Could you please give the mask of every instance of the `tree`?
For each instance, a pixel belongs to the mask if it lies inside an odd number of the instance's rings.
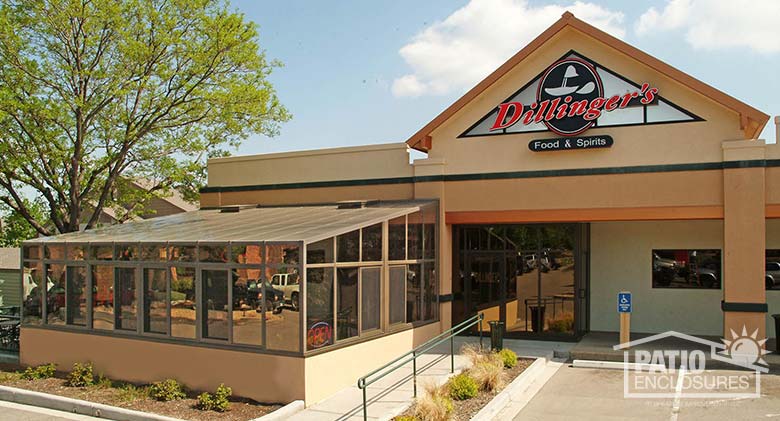
[[[257,26],[229,8],[225,1],[211,0],[0,0],[0,157],[0,201],[27,220],[42,235],[77,231],[81,222],[89,229],[97,223],[101,208],[113,207],[119,214],[138,211],[150,199],[177,189],[192,199],[205,178],[205,160],[211,156],[222,156],[254,132],[272,137],[290,116],[280,103],[267,77],[278,62],[268,60],[259,48]],[[152,179],[152,188],[142,194],[123,187],[123,181],[132,178]],[[25,199],[25,192],[30,192],[46,206],[45,216],[35,215]]]
[[[20,247],[23,241],[37,237],[37,231],[29,222],[29,221],[18,212],[12,210],[3,218],[2,229],[0,232],[0,247]],[[41,202],[32,202],[25,200],[25,207],[38,221],[46,221],[46,208]]]

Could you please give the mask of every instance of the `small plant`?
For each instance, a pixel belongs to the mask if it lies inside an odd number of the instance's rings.
[[[509,349],[504,348],[498,353],[501,358],[503,362],[504,367],[510,369],[516,366],[518,360],[517,358],[517,354],[513,351]]]
[[[139,387],[132,384],[127,384],[122,386],[119,390],[119,399],[124,402],[130,403],[131,402],[149,397],[150,392],[149,391],[150,388],[144,387]]]
[[[422,397],[418,398],[415,404],[414,411],[414,418],[421,421],[445,421],[450,420],[453,412],[453,404],[451,399],[447,395],[446,388],[438,386],[434,384],[425,385],[425,391]]]
[[[86,387],[94,384],[93,367],[91,363],[82,364],[80,363],[75,363],[72,371],[68,374],[65,385],[71,387]]]
[[[573,313],[569,312],[565,312],[558,317],[551,319],[547,319],[548,330],[552,332],[562,333],[571,332],[573,331],[574,324],[574,320]]]
[[[201,410],[211,410],[219,412],[224,412],[228,410],[230,405],[228,398],[232,393],[232,389],[221,384],[217,389],[213,395],[206,392],[199,395],[197,399],[197,408]]]
[[[470,374],[482,390],[489,392],[497,389],[503,386],[505,382],[505,374],[503,370],[504,365],[502,359],[498,353],[491,353],[484,356],[483,360],[474,365],[469,371]]]
[[[393,421],[419,421],[416,417],[409,415],[403,415],[394,418]]]
[[[461,353],[469,360],[471,367],[476,365],[483,360],[485,354],[479,345],[473,344],[465,344],[461,349]]]
[[[461,373],[451,378],[448,383],[449,396],[455,400],[466,400],[475,397],[478,393],[479,389],[477,384],[474,379],[469,376],[468,373]]]
[[[50,363],[33,367],[27,367],[21,375],[20,377],[25,380],[31,380],[51,378],[55,375],[56,367],[54,363]]]
[[[154,399],[165,402],[175,400],[186,398],[182,385],[173,379],[167,379],[163,381],[153,383],[149,388],[149,396]]]
[[[102,373],[100,374],[99,374],[96,381],[94,385],[95,387],[103,389],[110,388],[113,386],[113,383],[109,378],[105,377]]]

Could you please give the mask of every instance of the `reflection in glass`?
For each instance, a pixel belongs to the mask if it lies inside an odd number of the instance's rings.
[[[168,320],[167,316],[168,296],[168,290],[166,273],[166,269],[158,268],[145,268],[144,271],[144,332],[164,334],[168,334]]]
[[[87,290],[86,292],[87,271],[86,267],[72,266],[66,266],[67,277],[66,310],[67,316],[66,323],[70,325],[85,326],[87,314]]]
[[[177,262],[196,262],[196,246],[185,246],[177,245],[169,247],[170,253],[170,260]]]
[[[361,268],[361,328],[363,332],[380,328],[380,312],[381,308],[380,297],[380,292],[381,268],[377,267]]]
[[[135,269],[121,267],[115,269],[115,275],[117,290],[117,297],[119,305],[117,309],[117,313],[116,328],[122,330],[136,331],[137,322],[137,305],[135,275]]]
[[[91,259],[96,260],[113,260],[113,245],[94,245],[90,247],[91,253]],[[75,246],[69,245],[68,247],[70,255],[70,248]]]
[[[337,268],[337,280],[338,284],[337,293],[337,340],[341,340],[356,336],[358,333],[358,268]]]
[[[424,247],[424,251],[423,255],[425,259],[435,259],[436,243],[436,207],[428,207],[423,210],[423,227]]]
[[[33,245],[29,246],[24,246],[23,249],[23,258],[26,259],[41,259],[41,246],[36,246]]]
[[[217,245],[205,245],[201,244],[198,249],[199,251],[199,259],[201,262],[220,263],[228,263],[228,255],[227,246]]]
[[[666,250],[652,250],[652,258],[653,288],[684,288],[707,289],[719,289],[721,277],[721,250],[692,250],[682,249],[674,250],[668,249]]]
[[[55,260],[64,260],[65,254],[65,247],[62,245],[45,245],[44,250],[45,258]]]
[[[406,273],[406,321],[409,323],[421,320],[422,316],[421,305],[421,268],[420,264],[409,264]]]
[[[333,326],[334,318],[333,295],[333,267],[326,268],[311,268],[307,269],[307,322],[306,324],[307,328],[306,341],[308,350],[316,349],[324,347],[333,343]]]
[[[297,244],[270,244],[266,243],[266,264],[272,265],[273,264],[280,264],[297,265],[299,262],[299,249]]]
[[[41,262],[24,262],[23,269],[23,305],[24,311],[22,321],[24,324],[33,325],[41,324],[42,312],[43,273],[43,266]]]
[[[47,324],[57,325],[58,324],[64,324],[66,320],[65,308],[66,286],[65,280],[66,276],[64,265],[58,264],[46,264],[46,286],[47,290],[46,297],[46,303]]]
[[[201,280],[203,288],[202,294],[204,314],[202,329],[202,336],[205,338],[228,340],[228,272],[225,270],[201,270]]]
[[[93,329],[112,330],[114,326],[114,302],[113,289],[114,279],[113,266],[97,265],[92,266],[93,294]]]
[[[84,260],[86,256],[85,250],[86,246],[70,244],[67,247],[67,258],[70,260]]]
[[[194,339],[196,336],[196,314],[195,269],[191,267],[172,267],[170,270],[170,284],[171,286],[170,299],[171,336],[177,337]]]
[[[539,320],[544,320],[542,331],[560,334],[574,334],[575,266],[574,250],[575,232],[575,225],[556,224],[558,225],[543,225],[539,227],[541,250],[539,263],[541,275],[541,308],[537,310],[539,314]]]
[[[382,224],[380,223],[362,229],[362,261],[382,261]]]
[[[418,212],[408,215],[407,235],[408,253],[408,259],[411,260],[422,259],[423,253],[423,223],[422,212]]]
[[[271,288],[282,293],[284,303],[284,307],[278,307],[275,311],[267,306],[265,314],[267,349],[286,351],[299,351],[301,338],[300,327],[300,275],[297,268],[285,268],[275,269],[268,267],[266,271],[266,279],[271,279]]]
[[[250,244],[246,245],[232,245],[232,262],[240,264],[258,264],[262,263],[262,245],[258,244]]]
[[[765,256],[765,286],[767,290],[780,290],[780,250],[774,249],[767,249]]]
[[[359,261],[359,248],[360,244],[359,237],[359,229],[348,233],[337,236],[337,261],[342,262],[355,262]]]
[[[389,249],[388,251],[390,260],[406,260],[406,219],[405,215],[400,217],[396,218],[389,221],[388,233]]]
[[[307,264],[328,263],[332,263],[334,260],[334,240],[332,237],[309,244],[306,247],[306,259]]]
[[[405,300],[406,296],[405,286],[406,280],[406,266],[390,266],[389,283],[390,295],[389,299],[390,319],[390,324],[401,323],[405,322],[405,318],[406,304]]]
[[[130,261],[137,260],[139,256],[138,253],[139,253],[138,246],[134,245],[116,245],[116,260],[125,261]]]
[[[427,262],[424,264],[423,279],[423,299],[424,309],[423,320],[430,320],[434,319],[437,308],[437,302],[435,264],[432,262]]]
[[[274,308],[274,303],[281,300],[281,295],[276,293],[265,280],[265,287],[261,281],[261,268],[241,268],[233,270],[233,302],[232,306],[233,312],[232,316],[233,324],[233,342],[237,343],[257,346],[262,345],[262,308],[264,299],[268,308]]]
[[[162,262],[167,261],[168,252],[166,246],[148,246],[144,245],[146,246],[141,246],[141,259],[147,261]]]

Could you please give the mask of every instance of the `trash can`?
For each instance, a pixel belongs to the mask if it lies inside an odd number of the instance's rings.
[[[530,305],[531,315],[532,332],[542,332],[544,327],[545,313],[546,305]]]
[[[503,340],[505,327],[505,323],[502,321],[489,321],[490,330],[491,336],[491,349],[494,351],[500,351],[503,347]]]
[[[773,314],[772,317],[774,318],[775,324],[775,351],[776,353],[780,353],[780,314]]]

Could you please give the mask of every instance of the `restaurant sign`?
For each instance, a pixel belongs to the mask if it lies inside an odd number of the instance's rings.
[[[536,152],[548,151],[569,150],[589,149],[600,148],[607,148],[613,146],[613,137],[606,135],[601,135],[597,136],[571,137],[548,139],[542,139],[532,140],[528,145],[530,150]]]
[[[460,137],[485,136],[550,131],[562,137],[576,137],[593,127],[605,127],[697,121],[702,121],[699,117],[661,97],[658,88],[646,82],[637,83],[607,69],[595,62],[572,51],[551,65],[535,78],[497,106],[463,133]],[[570,148],[565,147],[566,142],[559,142],[561,149],[585,149],[595,147],[609,147],[604,145],[582,143],[580,148],[575,140]],[[535,150],[533,143],[528,146]]]

